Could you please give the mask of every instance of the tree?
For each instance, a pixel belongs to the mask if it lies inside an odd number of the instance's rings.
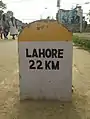
[[[50,16],[48,16],[47,19],[48,21],[50,18]]]
[[[6,4],[3,3],[2,0],[0,0],[0,9],[6,9]]]
[[[6,9],[6,4],[3,3],[2,0],[0,0],[0,21],[4,12],[3,9]]]

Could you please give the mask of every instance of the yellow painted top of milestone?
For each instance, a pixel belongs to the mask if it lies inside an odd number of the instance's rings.
[[[18,40],[21,41],[71,41],[72,39],[72,32],[71,32],[61,24],[57,23],[57,21],[53,20],[54,21],[50,20],[49,21],[47,20],[41,20],[33,22],[23,29],[23,30],[20,34]]]

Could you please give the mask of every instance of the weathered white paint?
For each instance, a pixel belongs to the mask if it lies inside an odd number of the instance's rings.
[[[20,67],[19,66],[20,70],[20,94],[21,100],[24,99],[49,99],[54,100],[67,101],[71,101],[72,93],[72,43],[71,41],[67,42],[66,41],[50,42],[27,42],[23,41],[25,42],[19,42],[19,55],[20,61],[19,59],[20,65],[19,63]],[[56,60],[60,60],[60,69],[59,71],[55,71],[37,70],[32,70],[34,71],[29,70],[29,63],[28,63],[30,59],[25,57],[25,49],[28,48],[30,52],[32,49],[37,48],[35,49],[43,48],[47,49],[48,48],[54,48],[58,49],[59,48],[63,48],[64,50],[64,58],[62,59],[54,59],[54,62]],[[43,64],[45,60],[48,60],[44,58],[41,58],[41,59],[43,62]],[[34,60],[37,60],[39,58],[34,58]],[[52,58],[47,59],[49,60],[53,60]]]

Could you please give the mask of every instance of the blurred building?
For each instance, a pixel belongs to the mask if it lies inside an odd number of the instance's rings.
[[[76,24],[80,23],[80,16],[83,16],[83,9],[82,11],[81,6],[77,6],[77,7],[71,10],[69,10],[59,9],[57,14],[57,18],[59,22],[66,24]]]
[[[61,23],[62,23],[67,26],[70,30],[75,30],[73,29],[78,28],[76,30],[80,31],[80,30],[84,29],[82,28],[83,26],[83,24],[85,20],[85,17],[83,17],[83,8],[82,10],[81,6],[77,6],[73,9],[69,10],[59,9],[57,15],[56,14],[56,18],[60,24]]]

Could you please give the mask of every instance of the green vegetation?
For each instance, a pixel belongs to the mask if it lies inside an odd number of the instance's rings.
[[[0,19],[1,21],[2,16],[4,13],[4,11],[2,11],[8,7],[5,6],[7,5],[3,3],[2,0],[0,0]]]
[[[84,39],[86,38],[81,38],[77,36],[73,36],[73,43],[77,46],[79,46],[87,50],[90,50],[90,40]]]
[[[4,4],[2,0],[0,0],[0,9],[6,9],[6,4]]]

